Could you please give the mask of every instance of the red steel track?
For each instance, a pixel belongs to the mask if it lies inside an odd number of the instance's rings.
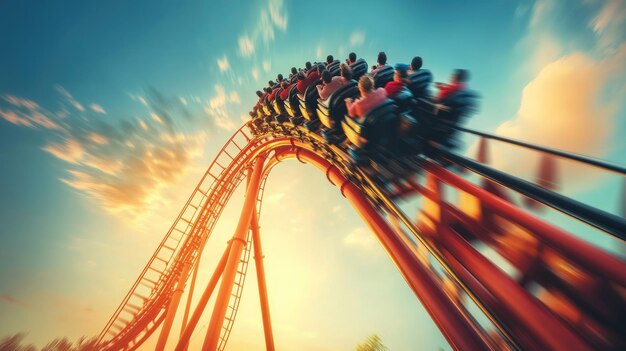
[[[99,336],[99,348],[103,350],[135,350],[161,326],[156,350],[164,350],[169,338],[176,336],[176,350],[185,350],[211,296],[217,296],[202,350],[223,350],[233,327],[251,253],[255,261],[267,350],[275,349],[265,280],[259,225],[264,184],[273,166],[287,159],[295,159],[318,168],[342,194],[369,227],[454,350],[609,350],[626,348],[626,335],[623,317],[626,312],[626,262],[514,205],[503,193],[503,186],[484,177],[478,185],[424,157],[414,160],[422,174],[396,181],[394,191],[383,187],[371,177],[371,173],[354,165],[341,147],[326,144],[320,136],[288,123],[277,125],[272,123],[251,133],[244,125],[228,141],[210,166],[144,269]],[[197,305],[190,306],[201,254],[226,203],[245,177],[246,196],[237,227]],[[408,196],[423,196],[423,203],[416,218],[410,218],[398,207],[398,201]],[[182,330],[178,333],[171,330],[178,309],[184,309]],[[179,306],[186,284],[192,277],[187,306]],[[498,259],[488,258],[478,248],[485,244],[499,255]],[[506,273],[500,266],[503,261],[515,268],[516,274]],[[476,309],[489,321],[488,326],[477,322]],[[445,195],[446,191],[455,193],[456,199],[452,201]]]

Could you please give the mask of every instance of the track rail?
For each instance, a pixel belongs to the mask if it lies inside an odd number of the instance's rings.
[[[431,160],[423,159],[420,165],[428,172],[427,185],[421,185],[410,179],[406,180],[412,188],[430,201],[418,219],[412,220],[395,203],[392,195],[365,171],[354,166],[342,148],[326,144],[318,135],[288,123],[277,125],[272,123],[249,133],[242,127],[229,140],[208,169],[181,212],[139,277],[103,330],[99,339],[101,348],[107,350],[134,349],[158,327],[184,264],[192,265],[208,239],[224,206],[245,175],[255,157],[268,152],[273,163],[281,161],[281,149],[301,160],[300,149],[327,161],[346,181],[338,186],[342,194],[346,185],[356,187],[365,200],[396,223],[396,234],[415,255],[426,252],[444,273],[437,273],[431,268],[430,278],[443,284],[450,281],[470,300],[464,303],[458,294],[451,296],[461,316],[482,339],[487,349],[566,349],[569,345],[580,349],[623,344],[623,336],[612,321],[614,313],[608,312],[606,304],[588,302],[598,296],[598,289],[581,292],[578,280],[573,282],[561,271],[552,267],[554,260],[576,267],[578,274],[588,280],[592,277],[601,277],[600,282],[609,282],[617,292],[626,288],[626,263],[588,243],[574,239],[568,234],[512,206],[488,191],[474,186],[444,170]],[[600,336],[591,335],[584,325],[574,325],[560,316],[559,312],[543,306],[541,300],[526,291],[525,281],[541,282],[545,268],[557,277],[562,286],[549,285],[550,291],[566,295],[580,305],[590,305],[579,311],[594,328],[600,327]],[[137,287],[143,282],[181,222],[187,222],[179,244],[169,257],[149,295],[127,322],[122,319],[122,312],[127,311],[137,293]],[[481,259],[482,255],[471,248],[469,240],[479,240],[492,246],[506,258],[524,268],[524,281],[501,275],[492,263]],[[537,253],[528,255],[526,262],[511,252],[494,222],[508,223],[503,226],[518,233],[522,231],[536,240],[548,243],[549,251],[533,246]],[[452,185],[474,202],[486,214],[480,218],[467,215],[462,206],[443,202],[439,189],[441,181]],[[236,288],[231,317],[226,319],[219,349],[223,349],[230,334],[243,286],[243,278]],[[498,295],[502,301],[493,300],[493,291],[500,291],[488,282],[495,277],[515,290],[522,303],[504,295]],[[477,306],[492,323],[492,329],[479,327],[471,316],[469,303]],[[458,340],[446,331],[446,322],[435,311],[429,311],[451,343],[458,349]],[[249,259],[249,240],[242,262]],[[477,276],[472,273],[472,269],[487,273]],[[257,200],[257,212],[261,204],[261,194]],[[459,257],[449,256],[453,250]],[[480,262],[478,266],[471,266],[471,262]],[[516,308],[515,302],[525,309]],[[330,167],[325,173],[329,178]],[[442,236],[450,239],[442,242]]]

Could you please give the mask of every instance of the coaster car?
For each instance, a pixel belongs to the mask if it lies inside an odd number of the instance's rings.
[[[299,100],[297,95],[298,91],[295,85],[290,88],[288,98],[284,102],[284,106],[290,120],[294,125],[298,125],[304,122],[304,118],[300,110]]]
[[[321,80],[317,80],[310,84],[306,89],[303,97],[298,96],[298,100],[301,112],[304,120],[304,124],[306,128],[310,131],[316,131],[319,127],[319,120],[317,114],[317,101],[319,98],[319,93],[316,87],[317,85],[321,84]]]
[[[420,69],[420,70],[408,76],[410,83],[407,87],[412,93],[416,99],[423,98],[430,98],[431,94],[428,88],[431,84],[433,79],[432,74],[429,70],[424,69]]]
[[[444,110],[437,110],[433,102],[427,99],[421,99],[417,100],[417,107],[413,114],[416,118],[419,124],[418,133],[418,137],[424,140],[436,143],[450,149],[455,149],[460,147],[460,142],[456,139],[457,130],[452,127],[464,124],[467,118],[477,111],[479,95],[474,91],[467,89],[463,89],[453,94],[441,103],[445,108]]]
[[[341,123],[344,132],[351,144],[360,149],[365,149],[377,146],[385,146],[390,144],[394,138],[400,121],[396,106],[393,100],[387,99],[384,103],[370,111],[367,115],[362,118],[360,122],[353,118],[347,115]]]
[[[413,93],[405,86],[396,96],[392,98],[397,106],[398,106],[399,112],[406,112],[410,110],[413,106],[415,101]]]
[[[376,88],[383,87],[389,82],[393,80],[394,75],[394,71],[393,67],[389,65],[385,65],[377,70],[373,76],[375,87]]]
[[[340,64],[339,60],[336,60],[334,61],[325,68],[330,72],[332,76],[339,76],[340,74]]]
[[[333,93],[326,102],[321,101],[318,105],[318,116],[320,121],[325,128],[322,132],[322,135],[326,141],[332,144],[336,144],[342,142],[345,138],[340,126],[340,124],[347,112],[347,108],[345,103],[345,99],[358,97],[359,93],[357,83],[354,79]]]
[[[350,65],[353,75],[353,79],[357,81],[358,81],[360,77],[367,73],[368,69],[368,65],[366,61],[361,58],[357,60],[357,61]]]
[[[316,110],[317,104],[317,100],[319,97],[319,93],[316,87],[317,85],[321,84],[321,80],[319,79],[310,84],[306,89],[302,97],[298,97],[301,112],[304,117],[307,121],[317,120],[317,114]]]

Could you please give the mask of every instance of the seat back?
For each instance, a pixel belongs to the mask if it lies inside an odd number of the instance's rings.
[[[359,95],[358,84],[356,80],[352,80],[335,91],[328,99],[328,115],[330,122],[327,126],[329,128],[337,126],[338,128],[340,122],[344,117],[347,113],[347,109],[345,101],[346,98],[354,98]]]
[[[340,75],[340,64],[339,60],[335,60],[329,65],[325,68],[331,73],[332,76],[336,76]]]
[[[269,102],[269,95],[265,97],[263,101],[263,110],[265,115],[267,116],[271,116],[273,112],[273,110]]]
[[[350,65],[351,70],[352,68],[353,75],[353,79],[357,81],[358,81],[360,77],[367,73],[368,69],[368,65],[366,61],[364,59],[360,58],[356,60],[356,62]]]
[[[393,67],[389,65],[386,65],[375,71],[374,77],[375,88],[383,87],[389,82],[393,80],[394,72],[394,71]]]
[[[396,133],[399,121],[399,117],[396,104],[391,99],[387,99],[384,103],[370,111],[364,118],[363,125],[363,137],[368,140],[368,145],[385,145],[396,136]]]
[[[414,97],[411,91],[406,87],[405,87],[394,97],[393,98],[394,102],[398,107],[399,112],[403,112],[408,111],[411,107],[414,100]]]
[[[280,97],[280,93],[284,90],[281,86],[276,93],[275,98],[273,102],[273,108],[277,115],[282,115],[286,114],[285,105],[284,107],[284,102]]]
[[[463,125],[468,117],[475,113],[478,109],[478,103],[479,95],[474,91],[467,89],[463,89],[453,94],[445,100],[440,103],[447,107],[451,110],[449,111],[441,111],[436,118],[436,121],[445,121],[454,125]],[[435,122],[433,128],[432,140],[439,143],[447,146],[451,146],[455,144],[455,136],[459,132],[447,125],[441,124]]]
[[[297,95],[298,91],[295,84],[290,90],[289,93],[288,98],[284,101],[284,105],[287,112],[291,117],[297,117],[301,116],[301,113],[298,99]]]
[[[357,122],[349,117],[341,121],[342,129],[347,138],[355,147],[360,148],[364,146],[365,139],[361,138],[361,134],[363,133],[362,125]]]
[[[407,86],[413,95],[416,99],[421,98],[427,98],[431,96],[429,89],[428,89],[433,79],[432,73],[428,70],[424,69],[420,69],[420,70],[408,76],[408,79],[411,83]]]
[[[310,84],[306,89],[304,95],[304,100],[300,100],[300,110],[305,119],[309,120],[317,120],[317,100],[319,97],[319,93],[317,89],[317,85],[321,84],[321,80],[319,79]]]

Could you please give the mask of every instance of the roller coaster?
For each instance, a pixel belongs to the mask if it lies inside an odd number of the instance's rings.
[[[413,97],[407,106],[400,101],[391,102],[375,120],[383,122],[390,108],[397,117],[399,107],[419,130],[428,130],[427,136],[415,136],[422,142],[400,158],[384,154],[395,139],[377,135],[380,127],[365,120],[355,125],[341,109],[345,97],[356,94],[356,82],[333,94],[324,107],[310,88],[300,97],[291,92],[285,101],[266,102],[251,119],[233,134],[209,166],[157,248],[98,337],[98,350],[136,350],[158,330],[157,350],[164,350],[170,336],[177,338],[175,350],[185,351],[205,309],[212,311],[202,350],[224,350],[233,328],[252,255],[256,270],[266,348],[275,350],[264,268],[259,224],[266,180],[275,164],[291,159],[316,167],[336,187],[365,222],[453,349],[461,350],[626,350],[626,261],[542,219],[532,212],[547,207],[587,224],[585,235],[607,235],[620,245],[626,238],[626,219],[555,192],[550,179],[557,158],[625,177],[626,169],[607,162],[464,128],[459,121],[462,114],[453,112],[445,119],[412,112],[430,107],[420,94],[431,81],[427,70],[413,77]],[[245,179],[245,198],[237,226],[204,290],[195,288],[202,253],[227,202]],[[489,143],[505,143],[540,153],[543,176],[538,182],[528,181],[489,166]],[[453,135],[472,135],[480,139],[477,158],[473,159],[457,152],[455,146],[447,142]],[[418,208],[401,208],[400,202],[418,195],[422,200]],[[473,98],[472,93],[459,95],[456,106],[466,110]],[[182,327],[179,333],[172,330],[177,313],[182,313]],[[481,253],[480,246],[488,247],[498,254],[498,259]],[[503,260],[515,270],[514,274],[502,269]],[[195,290],[203,293],[192,307]],[[185,306],[180,306],[186,287],[188,295]],[[206,307],[212,295],[216,301],[212,309]]]

